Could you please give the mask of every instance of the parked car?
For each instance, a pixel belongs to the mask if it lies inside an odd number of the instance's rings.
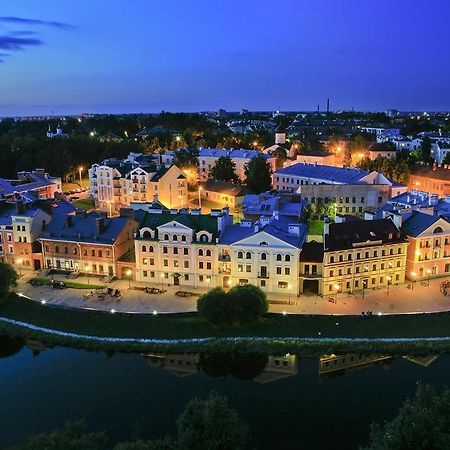
[[[65,283],[61,281],[53,280],[52,283],[52,288],[57,289],[62,289],[66,288],[66,287]]]

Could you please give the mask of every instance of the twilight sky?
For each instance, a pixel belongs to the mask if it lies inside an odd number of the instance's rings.
[[[27,114],[73,114],[84,112],[147,112],[227,109],[274,110],[314,110],[319,102],[325,108],[326,97],[331,97],[331,109],[383,110],[390,107],[405,110],[450,110],[450,0],[203,0],[80,0],[74,1],[42,0],[0,0],[0,116]]]

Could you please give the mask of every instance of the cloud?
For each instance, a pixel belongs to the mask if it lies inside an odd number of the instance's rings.
[[[0,17],[0,22],[13,24],[20,25],[31,25],[45,26],[64,29],[76,28],[72,25],[67,23],[55,21],[50,21],[35,19],[31,19],[19,17],[9,16]]]
[[[29,46],[35,46],[43,44],[40,39],[32,38],[27,38],[10,35],[4,35],[0,37],[0,50],[7,51],[19,51],[24,49]],[[3,56],[5,55],[3,52]]]

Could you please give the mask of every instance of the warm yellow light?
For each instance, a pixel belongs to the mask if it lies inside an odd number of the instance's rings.
[[[180,136],[176,136],[176,140],[178,143],[181,139],[181,137]]]
[[[429,274],[431,274],[432,270],[431,272],[431,269],[427,269],[426,273],[427,272]]]
[[[335,284],[333,285],[334,289],[339,290],[340,288],[339,284]]]
[[[387,281],[391,281],[389,280],[393,279],[389,276],[385,277],[387,278]]]
[[[411,276],[416,277],[417,273],[416,275],[416,272],[412,271],[414,272],[411,272]]]
[[[130,276],[132,273],[133,272],[129,269],[125,272],[127,276]]]
[[[164,278],[164,273],[161,273],[160,276],[160,278]]]

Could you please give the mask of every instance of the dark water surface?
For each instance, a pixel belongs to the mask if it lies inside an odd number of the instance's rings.
[[[112,441],[159,437],[173,431],[175,419],[187,401],[194,396],[205,396],[213,390],[228,397],[229,401],[250,426],[254,446],[261,449],[334,448],[353,449],[366,442],[370,422],[392,418],[405,398],[413,395],[419,380],[441,387],[449,383],[450,355],[432,356],[412,359],[363,357],[351,354],[319,358],[290,355],[279,357],[212,355],[169,355],[105,354],[62,348],[45,349],[37,353],[38,343],[32,343],[34,352],[27,346],[14,346],[0,338],[0,445],[10,445],[20,442],[24,436],[62,425],[65,421],[83,418],[90,429],[107,431]]]

